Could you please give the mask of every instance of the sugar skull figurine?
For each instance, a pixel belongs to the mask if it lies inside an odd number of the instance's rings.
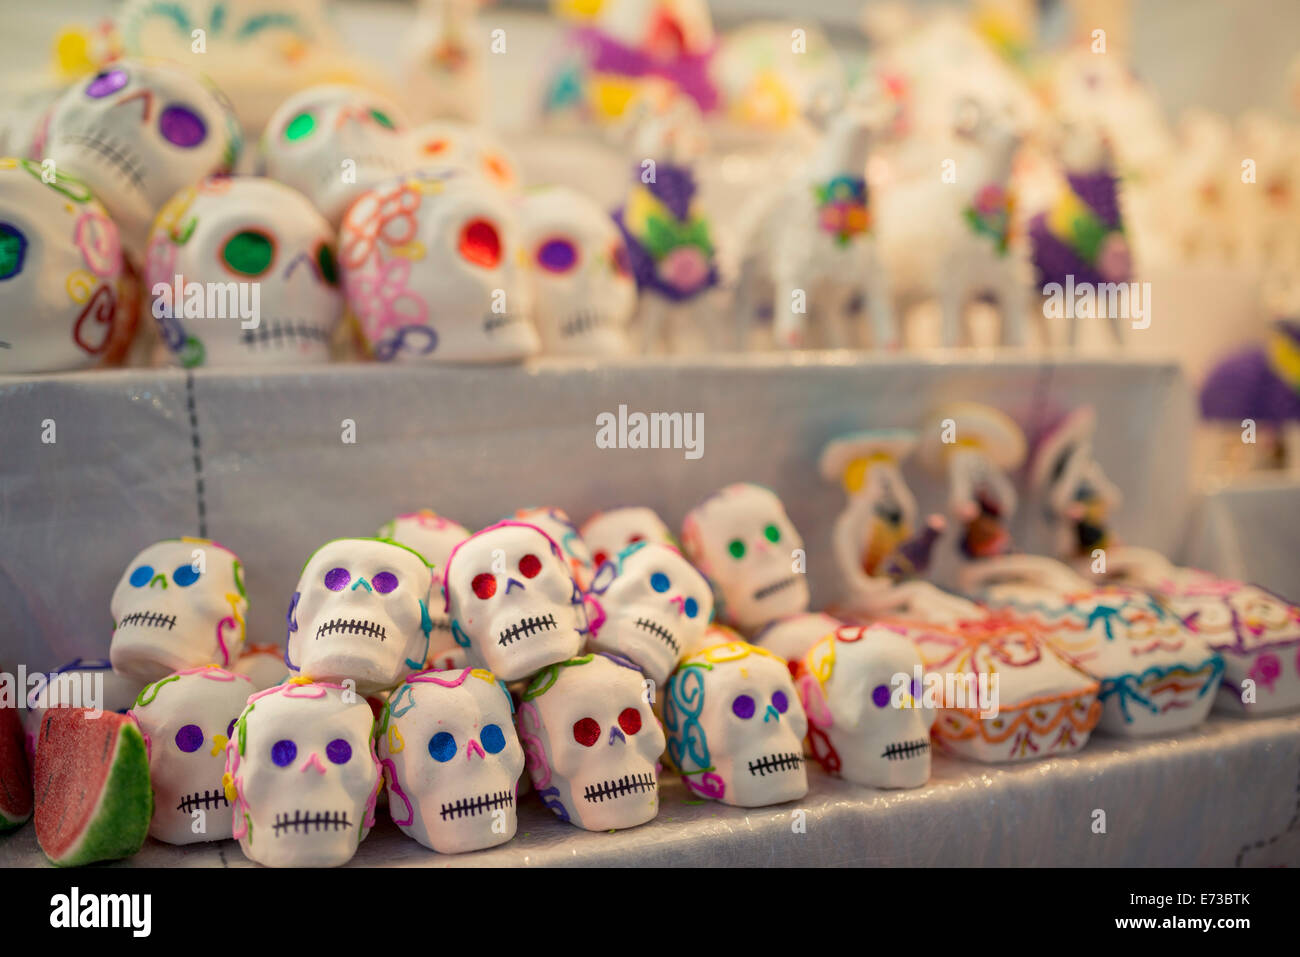
[[[669,528],[652,508],[630,506],[614,508],[593,513],[581,527],[580,534],[591,552],[593,565],[596,569],[607,560],[614,557],[627,546],[640,542],[655,542],[676,547],[677,543]]]
[[[516,832],[516,790],[524,765],[524,753],[513,727],[513,705],[507,691],[490,672],[466,668],[455,671],[424,671],[408,677],[393,694],[377,727],[378,753],[386,775],[390,812],[399,829],[425,846],[442,853],[461,853],[495,846],[509,841]]]
[[[719,618],[749,633],[780,617],[805,612],[810,601],[809,588],[804,574],[794,570],[794,553],[803,549],[803,542],[778,497],[771,490],[748,482],[727,486],[695,507],[684,520],[682,539],[688,558],[712,581]]]
[[[353,681],[358,692],[367,693],[393,687],[411,672],[422,669],[427,654],[432,626],[428,608],[431,592],[432,571],[420,554],[395,542],[378,539],[339,539],[322,546],[308,559],[290,604],[285,660],[290,670],[316,680]]]
[[[600,608],[599,623],[588,643],[593,649],[618,654],[635,662],[656,685],[663,685],[683,655],[701,640],[712,616],[713,599],[708,581],[671,546],[639,541],[620,552],[614,560],[604,563],[591,590],[592,601]]]
[[[167,61],[124,59],[112,62],[85,81],[70,88],[51,110],[43,140],[36,145],[36,157],[49,160],[85,181],[104,204],[121,233],[127,256],[139,263],[154,215],[173,194],[205,177],[233,169],[242,145],[236,119],[223,95],[178,65]]]
[[[650,707],[643,674],[627,659],[603,653],[592,653],[550,665],[537,674],[523,694],[516,721],[533,786],[546,805],[563,820],[587,830],[598,831],[634,827],[655,818],[659,808],[657,761],[665,746],[664,731]]]
[[[409,141],[409,125],[401,109],[385,97],[359,86],[337,84],[316,86],[299,91],[283,102],[270,118],[263,133],[262,146],[267,176],[286,184],[306,196],[331,225],[338,225],[351,204],[365,191],[381,181],[405,172],[412,165]]]
[[[589,629],[582,590],[574,579],[557,542],[535,525],[506,520],[480,531],[455,547],[448,561],[444,577],[448,612],[456,642],[469,650],[470,661],[508,682],[529,678],[543,668],[578,655]]]
[[[290,677],[284,660],[283,647],[277,644],[246,644],[240,657],[228,669],[251,680],[254,691],[260,691],[282,683]]]
[[[845,626],[824,637],[806,654],[798,688],[808,717],[810,752],[826,771],[858,784],[879,788],[911,788],[923,786],[930,777],[930,731],[937,712],[923,706],[922,688],[916,678],[922,667],[922,659],[909,639],[884,627]]]
[[[340,236],[340,260],[346,296],[369,350],[379,361],[502,362],[518,360],[538,351],[539,341],[531,319],[515,216],[505,197],[481,178],[451,167],[422,170],[375,185],[360,195],[343,220]]]
[[[552,187],[526,193],[519,205],[522,247],[530,260],[535,319],[545,353],[559,355],[621,355],[631,351],[626,331],[636,306],[636,285],[630,271],[625,241],[609,215],[587,196],[567,187]]]
[[[420,166],[448,166],[458,168],[477,175],[506,193],[517,191],[521,184],[517,163],[503,143],[484,127],[443,119],[417,126],[411,133],[411,145],[414,155],[414,162]]]
[[[235,732],[226,749],[225,792],[233,807],[233,834],[247,858],[271,867],[329,867],[347,863],[372,826],[381,776],[372,738],[374,717],[366,700],[340,685],[295,679],[251,696],[236,723]]]
[[[153,225],[146,260],[146,285],[152,294],[152,311],[173,361],[187,367],[322,363],[329,360],[330,340],[342,316],[343,302],[336,269],[333,230],[303,195],[273,180],[244,176],[210,178],[186,187],[166,204]]]
[[[804,657],[815,644],[841,627],[845,623],[827,614],[818,612],[807,612],[778,619],[765,626],[755,634],[752,643],[786,660],[789,664],[793,673],[801,668]]]
[[[148,833],[156,839],[175,845],[229,839],[232,835],[232,816],[223,783],[227,744],[233,736],[235,723],[255,689],[249,679],[211,665],[174,673],[144,688],[130,713],[140,728],[148,749],[155,808]]]
[[[534,525],[541,529],[558,544],[575,579],[585,591],[591,583],[596,567],[591,551],[576,525],[565,511],[556,507],[531,507],[518,510],[511,516],[512,520]]]
[[[51,182],[44,182],[41,165],[31,160],[0,158],[0,373],[75,370],[120,358],[134,329],[134,287],[125,271],[118,229],[83,182],[57,169]]]
[[[103,711],[125,714],[129,711],[146,682],[113,671],[108,659],[77,659],[45,675],[40,687],[28,692],[22,717],[29,765],[34,766],[37,738],[43,715],[48,707],[88,707],[93,704]],[[102,695],[96,700],[92,700],[95,694]]]
[[[415,512],[402,514],[389,521],[378,531],[378,537],[395,541],[419,552],[432,567],[434,579],[429,611],[432,627],[430,638],[430,651],[426,661],[426,667],[446,668],[465,665],[444,663],[450,661],[459,662],[464,650],[457,645],[452,635],[450,621],[444,611],[443,575],[447,561],[454,547],[471,535],[470,531],[462,525],[439,515],[430,509],[422,509]]]
[[[234,553],[212,541],[193,537],[158,542],[143,550],[131,561],[111,596],[111,611],[114,627],[109,653],[114,671],[145,681],[155,681],[175,671],[211,664],[227,667],[241,655],[245,640],[245,623],[248,606],[241,563]]]
[[[664,704],[664,726],[668,735],[668,756],[682,774],[684,783],[694,794],[735,806],[756,807],[798,799],[806,794],[808,786],[803,744],[808,724],[785,661],[744,641],[711,646],[685,658],[669,681]]]

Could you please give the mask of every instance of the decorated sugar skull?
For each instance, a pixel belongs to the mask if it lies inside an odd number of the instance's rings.
[[[522,257],[514,214],[500,191],[487,184],[482,178],[450,167],[422,170],[376,185],[362,194],[344,217],[340,235],[340,260],[346,295],[370,351],[380,361],[497,362],[517,360],[538,351],[539,339],[529,316],[528,290],[521,272]]]
[[[627,329],[636,305],[636,286],[630,270],[625,242],[610,215],[588,197],[568,187],[552,187],[527,193],[518,205],[523,248],[530,259],[535,319],[545,353],[565,355],[618,355],[630,352]]]
[[[227,744],[233,736],[235,724],[254,688],[249,678],[212,666],[179,671],[144,688],[130,712],[143,733],[148,750],[154,807],[149,833],[156,839],[175,845],[228,839],[232,836],[231,813],[223,782]]]
[[[812,755],[826,771],[862,785],[879,788],[912,788],[924,785],[930,777],[930,731],[937,712],[923,706],[920,654],[906,637],[884,627],[843,626],[819,641],[806,655],[799,679],[799,691],[809,720],[809,742]]]
[[[711,646],[685,658],[669,681],[664,703],[664,726],[668,736],[668,754],[689,789],[699,795],[736,806],[755,807],[798,799],[806,794],[808,785],[802,745],[808,724],[785,661],[744,641]]]
[[[308,559],[290,604],[285,660],[291,671],[320,681],[353,681],[357,690],[365,693],[393,687],[409,673],[422,669],[428,651],[431,628],[429,610],[432,573],[424,558],[412,549],[384,539],[339,539],[322,546]]]
[[[152,313],[174,361],[187,367],[198,366],[319,363],[328,361],[330,339],[342,316],[343,301],[336,270],[333,229],[301,194],[271,179],[241,177],[213,177],[185,188],[165,205],[154,224],[149,241],[146,265],[146,285],[152,294]]]
[[[444,572],[447,609],[456,643],[468,649],[471,663],[488,670],[507,682],[528,678],[547,666],[577,656],[589,629],[582,590],[575,581],[556,541],[536,526],[514,521],[504,521],[488,527],[467,539],[454,549]]]
[[[127,713],[144,685],[143,681],[115,672],[107,659],[77,659],[45,675],[39,687],[28,690],[25,709],[22,713],[29,765],[34,766],[37,737],[45,711],[50,707],[97,707],[104,712]]]
[[[54,170],[52,182],[44,182],[42,167],[34,161],[0,157],[0,373],[60,371],[87,367],[119,357],[134,330],[134,293],[129,276],[125,275],[118,229],[86,184],[61,170]]]
[[[665,682],[683,655],[703,638],[712,614],[713,599],[708,581],[671,546],[640,541],[619,553],[614,560],[604,563],[592,588],[592,601],[600,607],[599,625],[588,642],[593,649],[614,653],[632,660],[659,686]]]
[[[484,127],[444,119],[440,119],[416,126],[411,133],[411,146],[415,163],[421,166],[450,166],[475,174],[507,193],[517,190],[521,185],[517,162],[502,142]]]
[[[391,520],[379,530],[378,537],[393,540],[420,553],[433,568],[434,583],[431,595],[429,612],[432,625],[430,636],[430,650],[426,663],[428,667],[448,668],[454,665],[436,663],[455,659],[458,648],[451,633],[450,620],[444,612],[445,596],[442,591],[442,579],[446,564],[454,547],[471,535],[467,528],[428,509],[422,509],[415,512],[402,514]]]
[[[284,648],[276,644],[246,644],[243,653],[230,667],[230,671],[248,678],[252,683],[254,690],[259,691],[278,685],[290,677],[284,658]]]
[[[690,559],[713,583],[719,617],[748,633],[780,617],[807,611],[810,591],[804,573],[795,570],[797,553],[802,556],[803,542],[777,496],[770,490],[748,482],[725,487],[691,510],[684,521],[682,542]]]
[[[37,155],[80,177],[93,189],[119,227],[128,256],[138,262],[143,253],[150,225],[159,209],[174,193],[209,175],[232,170],[241,147],[237,121],[222,94],[177,64],[162,60],[124,59],[109,63],[96,74],[69,89],[52,108],[43,142],[37,144]]]
[[[827,614],[815,612],[807,612],[778,619],[765,626],[754,636],[752,643],[784,659],[790,664],[793,673],[799,669],[806,654],[815,644],[841,627],[845,623]]]
[[[533,786],[546,805],[563,820],[590,831],[635,827],[654,818],[659,809],[657,761],[665,746],[664,730],[650,708],[645,677],[633,663],[616,655],[593,653],[550,665],[535,676],[523,694],[516,721]]]
[[[175,671],[211,664],[227,667],[240,656],[245,640],[245,618],[248,607],[241,565],[236,555],[215,542],[194,537],[158,542],[141,551],[129,564],[111,596],[111,612],[114,625],[109,654],[114,671],[145,681],[155,681]]]
[[[442,853],[459,853],[490,847],[509,841],[516,832],[516,790],[524,765],[524,754],[514,730],[512,701],[507,691],[489,671],[465,668],[457,671],[423,672],[408,677],[392,696],[377,731],[379,757],[386,774],[390,812],[399,829],[422,844]]]
[[[252,695],[237,721],[234,736],[227,746],[224,784],[227,798],[233,805],[233,833],[246,857],[272,867],[313,867],[336,866],[348,862],[374,822],[374,808],[382,777],[371,737],[375,719],[366,700],[340,685],[295,680]]]
[[[303,193],[332,225],[338,225],[350,206],[361,194],[376,184],[406,171],[410,166],[409,125],[401,109],[385,97],[358,86],[338,84],[309,87],[287,98],[272,115],[263,133],[262,147],[267,175]]]
[[[540,528],[558,544],[574,578],[584,590],[590,585],[596,569],[596,565],[589,547],[576,525],[565,511],[556,507],[531,507],[517,510],[511,518],[516,521],[534,525]]]
[[[592,555],[593,566],[597,568],[605,561],[613,558],[626,547],[639,542],[655,542],[676,547],[677,543],[669,528],[652,508],[631,506],[610,509],[594,513],[581,527],[580,534]]]

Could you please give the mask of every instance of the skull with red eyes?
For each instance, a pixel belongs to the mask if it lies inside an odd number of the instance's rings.
[[[367,693],[393,687],[412,671],[421,670],[427,653],[431,626],[428,610],[432,577],[431,569],[418,553],[394,542],[377,539],[339,539],[322,546],[308,559],[291,602],[285,660],[291,670],[318,680],[353,681],[358,692]]]
[[[343,302],[338,283],[332,229],[304,196],[278,182],[258,177],[214,177],[182,191],[164,206],[151,232],[146,262],[146,280],[155,297],[152,311],[174,360],[184,366],[318,363],[328,361],[330,340],[342,316]],[[204,299],[196,302],[188,290],[203,288]]]
[[[490,671],[507,682],[530,677],[544,667],[577,656],[588,630],[583,594],[554,540],[537,526],[507,520],[484,529],[457,546],[448,561],[445,573],[447,608],[456,642],[469,650],[471,662]]]
[[[378,754],[387,774],[389,805],[393,819],[404,834],[441,853],[460,853],[494,846],[510,840],[516,831],[516,790],[524,765],[524,756],[512,723],[513,706],[507,691],[490,672],[466,668],[443,672],[424,672],[411,676],[394,692],[378,727]]]
[[[556,542],[575,579],[584,591],[589,587],[596,569],[596,564],[585,540],[565,510],[553,507],[531,507],[518,510],[512,515],[513,520],[537,526]]]
[[[689,789],[702,796],[738,806],[755,807],[798,799],[808,791],[803,745],[808,722],[784,660],[744,641],[711,646],[685,658],[669,681],[663,709],[669,757],[680,770]]]
[[[533,786],[546,804],[562,819],[590,831],[633,827],[651,820],[659,811],[657,761],[665,746],[664,731],[650,708],[644,676],[632,662],[615,655],[593,653],[554,664],[537,674],[523,694],[516,720]]]
[[[206,176],[232,169],[241,146],[235,115],[220,93],[177,65],[163,61],[123,59],[111,63],[89,79],[69,89],[51,110],[45,135],[36,148],[38,158],[47,159],[84,180],[101,200],[122,232],[123,247],[131,258],[139,262],[155,212],[176,192]]]
[[[347,212],[340,231],[340,262],[347,299],[372,354],[381,361],[488,362],[516,360],[537,352],[539,341],[530,317],[528,291],[519,271],[519,249],[514,214],[500,191],[487,184],[482,178],[451,167],[421,170],[380,184],[362,194]]]
[[[211,666],[177,672],[143,689],[131,712],[145,739],[148,750],[154,806],[149,832],[154,838],[174,845],[229,839],[232,835],[232,816],[222,783],[226,745],[233,735],[235,722],[255,688],[247,677]]]
[[[636,304],[636,284],[631,274],[625,242],[611,217],[589,197],[567,187],[553,187],[526,193],[519,206],[522,244],[531,261],[534,314],[545,352],[552,354],[623,354],[630,351],[626,331]]]
[[[340,84],[314,86],[294,94],[281,104],[268,122],[262,140],[267,175],[295,189],[307,197],[332,225],[338,225],[350,206],[361,194],[377,183],[402,173],[412,166],[408,123],[400,108],[387,99],[361,87]]]
[[[625,656],[635,662],[658,686],[665,682],[681,658],[702,639],[712,614],[713,600],[708,581],[671,546],[655,543],[638,542],[619,553],[615,560],[604,564],[591,591],[603,614],[603,620],[589,643],[592,648]]]
[[[581,527],[581,535],[591,552],[594,566],[598,568],[602,563],[615,557],[625,548],[639,542],[659,543],[676,547],[676,542],[670,530],[654,510],[646,507],[620,507],[594,513]]]

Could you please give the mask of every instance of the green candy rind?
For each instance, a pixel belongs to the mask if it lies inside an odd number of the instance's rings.
[[[132,856],[140,850],[147,836],[153,807],[147,751],[140,730],[133,724],[123,724],[120,729],[113,756],[111,769],[100,796],[99,806],[81,837],[61,859],[49,858],[55,866],[71,867]]]

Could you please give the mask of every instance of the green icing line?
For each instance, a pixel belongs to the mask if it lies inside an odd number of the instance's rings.
[[[125,858],[139,852],[147,836],[153,805],[147,753],[142,735],[134,723],[124,723],[120,728],[110,773],[100,797],[99,806],[80,839],[63,859],[50,861],[57,866],[79,866],[99,861]]]
[[[143,688],[136,700],[135,707],[142,707],[152,703],[163,685],[170,682],[179,681],[180,674],[173,674]]]

